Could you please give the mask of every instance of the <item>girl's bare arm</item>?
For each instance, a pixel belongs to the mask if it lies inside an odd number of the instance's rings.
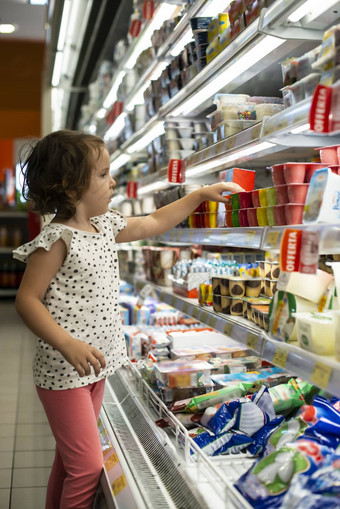
[[[57,323],[42,302],[47,289],[54,276],[63,263],[66,256],[66,247],[64,242],[60,239],[52,245],[50,252],[40,248],[30,255],[25,272],[16,297],[16,310],[30,330],[38,337],[60,352],[67,361],[76,369],[80,376],[89,375],[91,371],[89,364],[93,366],[96,376],[100,371],[100,367],[105,367],[105,360],[102,354],[96,349],[84,342],[80,341],[73,337]]]
[[[224,202],[228,202],[229,198],[221,194],[225,192],[236,192],[244,190],[239,185],[232,183],[218,183],[193,192],[182,198],[157,210],[151,214],[144,217],[128,218],[127,223],[127,227],[116,236],[116,242],[129,242],[159,235],[173,228],[182,221],[199,206],[202,202],[206,200]]]

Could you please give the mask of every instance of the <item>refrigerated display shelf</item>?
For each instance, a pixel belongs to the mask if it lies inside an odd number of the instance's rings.
[[[124,472],[126,483],[120,483],[122,496],[126,487],[126,495],[139,496],[139,507],[190,508],[208,509],[214,507],[230,509],[252,509],[232,484],[252,465],[254,458],[246,454],[229,455],[222,458],[209,458],[203,453],[189,436],[188,431],[178,420],[143,379],[134,365],[128,361],[126,365],[109,378],[106,388],[101,416],[102,442],[113,446],[114,461],[109,461],[108,466],[120,464]],[[155,420],[165,418],[172,424],[167,432],[155,425]],[[124,505],[117,503],[117,507],[135,507],[135,505]],[[117,485],[109,479],[112,489]],[[121,475],[119,468],[116,475]]]
[[[189,299],[173,293],[171,288],[163,287],[142,279],[128,277],[129,282],[134,283],[137,289],[141,290],[146,284],[151,285],[159,299],[216,330],[245,345],[252,350],[260,357],[278,366],[286,369],[293,374],[299,376],[334,395],[340,398],[340,363],[331,357],[319,356],[300,348],[293,343],[284,343],[271,338],[266,332],[242,317],[236,317],[215,312],[211,309],[200,306],[195,299]]]

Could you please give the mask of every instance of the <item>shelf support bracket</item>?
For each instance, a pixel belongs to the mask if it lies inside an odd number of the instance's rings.
[[[258,28],[258,31],[263,34],[272,36],[283,39],[290,40],[309,40],[322,41],[324,33],[323,30],[312,29],[303,27],[301,24],[298,24],[287,26],[280,24],[265,23],[265,16],[267,9],[262,9],[260,13]]]

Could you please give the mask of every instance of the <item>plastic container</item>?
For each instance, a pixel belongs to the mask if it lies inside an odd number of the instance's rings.
[[[234,227],[238,227],[240,226],[238,212],[240,211],[236,210],[233,210],[231,214],[232,226]]]
[[[262,207],[266,207],[268,205],[267,200],[267,188],[257,190],[259,191],[259,198],[260,206]]]
[[[271,167],[273,184],[276,186],[282,185],[286,183],[284,175],[284,164],[276,164]]]
[[[276,190],[277,204],[285,204],[289,202],[288,195],[288,189],[286,183],[285,185],[281,185],[276,187]]]
[[[254,125],[258,122],[257,120],[253,120],[233,119],[224,119],[224,133],[225,137],[227,137],[242,131]]]
[[[286,225],[302,224],[302,221],[304,206],[303,204],[298,204],[290,203],[283,206],[285,207]]]
[[[247,209],[247,215],[248,223],[250,227],[254,227],[258,226],[257,213],[257,209],[255,208],[251,208]]]
[[[256,209],[258,225],[262,227],[262,226],[266,226],[268,225],[267,212],[266,207],[259,207]]]
[[[155,363],[154,365],[156,377],[161,383],[171,388],[180,387],[187,387],[204,385],[210,381],[211,368],[211,364],[200,360],[192,360],[190,361],[184,360],[164,361],[160,363]]]
[[[322,74],[316,73],[312,73],[307,76],[300,81],[303,83],[304,91],[305,98],[311,97],[314,93],[314,92],[320,81],[321,75]]]
[[[305,169],[305,163],[295,162],[289,162],[284,164],[284,175],[286,184],[300,183],[304,183],[306,170]]]
[[[249,226],[249,224],[247,214],[247,209],[240,209],[238,212],[239,223],[240,227],[245,227]]]
[[[248,101],[249,99],[249,95],[243,94],[216,94],[214,97],[213,102],[218,108],[228,104],[231,103],[244,103]]]
[[[295,315],[297,326],[297,334],[300,347],[316,354],[326,356],[335,355],[335,323],[332,316],[327,313],[296,313]]]
[[[256,120],[256,104],[248,103],[229,103],[231,104],[226,104],[222,106],[222,110],[224,122],[231,120]]]
[[[273,206],[278,204],[277,200],[276,189],[275,187],[269,187],[271,188],[267,188],[267,202],[268,206]]]
[[[274,219],[277,226],[282,226],[287,224],[286,221],[285,209],[285,205],[278,205],[272,208],[274,208]]]
[[[340,158],[339,160],[340,152],[340,145],[333,145],[335,146],[323,147],[319,149],[318,149],[320,153],[320,159],[322,163],[326,163],[326,165],[336,165],[340,164]]]
[[[240,208],[239,197],[239,193],[234,193],[231,195],[232,209],[234,210],[238,210]]]
[[[306,163],[305,166],[306,173],[305,174],[305,180],[308,184],[309,183],[313,175],[318,169],[325,168],[325,163]]]
[[[245,192],[239,192],[239,208],[241,209],[245,209],[250,208],[253,206],[251,192],[243,191]]]
[[[274,214],[274,206],[268,206],[267,209],[267,219],[269,226],[276,226],[276,224]]]
[[[226,212],[225,219],[225,226],[228,227],[233,227],[232,216],[232,212],[231,210],[227,210]]]
[[[288,184],[287,187],[288,201],[291,203],[300,204],[304,204],[305,202],[308,190],[308,184]]]
[[[260,207],[259,192],[258,188],[257,190],[255,190],[251,191],[251,195],[252,199],[253,207]]]
[[[261,121],[265,116],[270,116],[274,115],[278,113],[284,109],[284,106],[281,104],[274,104],[266,103],[264,104],[257,104],[255,109],[256,111],[256,119],[257,121]]]

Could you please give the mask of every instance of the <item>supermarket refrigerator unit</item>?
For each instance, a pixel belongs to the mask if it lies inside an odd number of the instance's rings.
[[[120,508],[168,507],[251,508],[234,484],[254,462],[254,458],[242,453],[223,457],[208,458],[191,439],[186,429],[143,379],[133,363],[129,362],[108,379],[99,425],[104,457],[104,469],[101,482],[107,505]],[[172,58],[175,46],[188,39],[191,19],[214,14],[209,9],[210,1],[198,0],[189,4],[176,29],[170,32],[125,98],[111,126],[98,122],[98,133],[106,139],[110,148],[112,176],[119,176],[126,165],[144,160],[146,147],[164,132],[164,123],[179,119],[203,118],[210,110],[215,93],[237,93],[246,91],[253,95],[277,95],[282,80],[277,78],[279,63],[288,56],[300,57],[320,44],[325,31],[339,21],[339,2],[330,2],[318,8],[318,17],[313,15],[304,1],[280,0],[272,2],[198,73],[191,76],[188,82],[154,112],[150,111],[145,123],[133,133],[125,123],[134,105],[134,98],[144,91],[159,64]],[[249,128],[224,138],[211,138],[186,157],[186,183],[216,181],[217,172],[228,167],[243,165],[253,168],[263,168],[282,160],[308,159],[315,155],[315,148],[339,143],[338,133],[330,133],[327,137],[309,132],[309,115],[312,99],[312,94],[294,100],[292,105],[273,115],[266,116]],[[340,397],[340,368],[338,362],[320,357],[288,343],[279,343],[263,330],[242,320],[216,313],[175,294],[167,288],[153,284],[153,289],[161,300],[251,349],[259,357],[286,369],[293,375],[300,376],[333,395]],[[178,228],[153,240],[168,245],[191,245],[224,246],[279,251],[284,226],[265,226],[260,227],[228,228]],[[166,166],[148,175],[139,177],[137,196],[141,201],[153,194],[155,190],[169,188]],[[321,252],[340,254],[337,224],[318,225],[321,242]],[[117,91],[138,43],[137,37],[121,61],[112,78],[109,88]],[[155,421],[166,417],[171,423],[171,431],[167,432],[156,426]],[[142,278],[131,276],[131,281],[140,292],[146,283]],[[93,120],[95,112],[83,119],[82,128],[88,127]],[[149,29],[151,21],[143,27],[139,39]],[[126,200],[132,211],[134,204]]]

